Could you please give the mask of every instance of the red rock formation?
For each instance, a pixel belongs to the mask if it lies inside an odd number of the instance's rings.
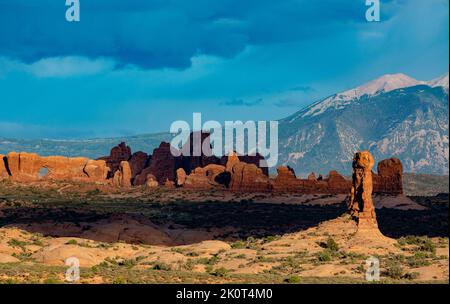
[[[131,174],[133,180],[137,175],[141,173],[146,166],[148,162],[148,155],[143,152],[139,151],[135,153],[134,153],[129,160],[130,167],[131,169]]]
[[[242,162],[249,164],[253,164],[255,165],[262,170],[263,174],[267,176],[269,175],[268,168],[266,167],[261,167],[260,162],[262,160],[264,160],[264,156],[263,158],[260,154],[257,154],[253,156],[247,156],[249,155],[243,156],[239,155],[238,157],[235,152],[231,152],[228,156],[224,156],[219,160],[218,164],[222,165],[223,166],[227,166],[227,165],[230,160],[230,155],[234,155],[234,158]]]
[[[149,175],[152,175],[156,181],[156,177],[154,177],[151,173],[151,169],[152,168],[148,167],[144,169],[134,178],[133,183],[134,186],[141,186],[146,184],[147,179]]]
[[[191,174],[186,177],[184,184],[184,188],[197,189],[202,189],[223,188],[226,186],[225,181],[219,177],[226,172],[226,168],[223,166],[211,164],[203,168],[197,167]],[[180,172],[182,176],[182,172],[180,171]]]
[[[377,170],[378,174],[373,174],[373,182],[374,192],[379,193],[398,195],[403,194],[403,183],[402,179],[403,173],[403,169],[402,164],[400,160],[396,158],[391,158],[382,161],[378,163]]]
[[[317,179],[314,172],[312,172],[312,173],[308,175],[307,179],[311,181],[317,181]]]
[[[162,142],[160,146],[153,151],[153,154],[151,159],[149,173],[154,175],[159,184],[165,184],[167,180],[171,181],[175,181],[176,176],[177,164],[177,159],[172,155],[171,151],[171,147],[169,143]]]
[[[374,160],[371,154],[367,151],[363,151],[355,154],[352,165],[353,169],[352,184],[351,190],[348,203],[348,212],[358,220],[358,230],[367,230],[378,229],[374,205],[372,199],[373,184],[372,181],[372,169],[374,164]]]
[[[200,189],[204,190],[212,188],[212,187],[206,174],[206,170],[203,168],[199,167],[194,170],[187,176],[184,184],[183,187],[189,189]]]
[[[149,174],[148,176],[147,174],[146,187],[149,189],[154,189],[158,187],[159,185],[159,184],[156,179],[153,175]]]
[[[229,189],[233,191],[244,192],[266,192],[271,190],[270,182],[268,177],[264,174],[262,169],[257,167],[255,164],[249,164],[242,162],[236,162],[232,167],[231,172],[231,178],[229,186]],[[230,161],[235,161],[235,158]],[[231,164],[226,167],[231,167]]]
[[[179,168],[176,173],[177,176],[176,181],[176,185],[179,186],[183,186],[185,184],[187,175],[186,174],[185,170],[183,168]]]
[[[297,179],[292,169],[288,167],[279,167],[277,170],[277,176],[272,181],[272,186],[274,191],[277,192],[297,192],[301,190],[302,188],[302,184],[301,180]]]
[[[112,177],[119,168],[121,162],[123,161],[127,161],[130,159],[131,155],[131,148],[128,146],[123,142],[122,141],[119,145],[112,148],[109,156],[99,158],[99,160],[105,160],[107,165],[110,169],[111,175]]]
[[[131,187],[131,181],[132,177],[130,165],[127,161],[122,161],[119,166],[119,168],[115,173],[113,179],[113,185],[117,186],[118,187]]]
[[[33,153],[22,153],[10,152],[7,157],[7,162],[9,170],[11,174],[11,178],[18,181],[33,181],[41,179],[60,180],[95,181],[105,181],[108,170],[104,161],[92,161],[86,158],[70,158],[59,156],[42,157]]]
[[[293,169],[289,167],[281,167],[277,169],[278,173],[276,177],[271,180],[272,186],[274,192],[301,193],[343,193],[341,192],[348,193],[348,189],[337,190],[336,188],[330,188],[328,180],[302,179],[297,178]],[[331,173],[332,178],[331,179],[333,186],[336,179],[334,174],[335,173]]]
[[[327,182],[328,186],[328,190],[330,193],[334,193],[339,194],[339,193],[344,194],[348,193],[348,192],[351,187],[351,182],[347,180],[341,175],[336,171],[330,171],[328,177],[324,180]]]
[[[99,160],[88,160],[83,170],[86,175],[91,179],[99,181],[106,180],[108,176],[108,174],[110,170],[105,161]]]
[[[0,180],[4,179],[9,178],[9,174],[8,170],[6,166],[6,158],[5,156],[0,154]]]
[[[107,182],[111,182],[122,187],[146,185],[150,182],[153,188],[156,184],[172,187],[176,184],[183,187],[199,189],[220,188],[227,188],[234,191],[259,192],[271,191],[278,192],[309,193],[349,193],[352,183],[335,171],[331,171],[326,179],[320,177],[316,179],[313,173],[306,179],[297,178],[294,171],[288,167],[280,167],[276,178],[268,178],[265,168],[258,168],[260,156],[244,157],[238,156],[234,153],[220,159],[213,156],[173,156],[170,144],[162,143],[154,152],[151,157],[142,152],[137,152],[131,155],[131,149],[123,143],[111,150],[111,155],[100,160],[90,160],[86,158],[69,158],[58,156],[44,157],[31,153],[20,153],[12,152],[6,157],[0,155],[0,179],[9,178],[19,181],[33,181],[44,179]],[[374,192],[398,195],[403,192],[402,181],[402,165],[400,160],[393,158],[381,161],[378,165],[378,174],[373,174],[373,182]],[[207,145],[208,136],[202,136],[202,142]],[[110,171],[110,167],[117,168],[113,175]],[[243,158],[253,163],[242,161]],[[125,158],[129,160],[118,161]]]
[[[230,152],[226,159],[227,160],[222,162],[226,165],[226,171],[231,172],[234,165],[240,162],[240,160],[236,153],[234,152]]]

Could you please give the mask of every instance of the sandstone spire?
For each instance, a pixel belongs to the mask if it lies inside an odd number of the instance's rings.
[[[372,199],[373,184],[372,179],[372,169],[374,165],[374,160],[369,151],[362,151],[356,153],[353,159],[353,172],[351,193],[350,194],[348,204],[348,212],[358,221],[358,231],[363,230],[370,230],[374,229],[378,230],[378,226],[376,218],[375,209]]]

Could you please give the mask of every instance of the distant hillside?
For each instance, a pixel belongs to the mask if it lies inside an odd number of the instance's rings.
[[[404,191],[406,195],[415,196],[434,196],[441,193],[449,193],[449,175],[442,176],[423,174],[415,174],[405,173],[403,180]]]
[[[171,135],[167,133],[161,133],[159,134],[152,134],[118,138],[93,139],[85,140],[53,140],[49,139],[37,140],[4,139],[0,139],[0,154],[6,154],[12,151],[21,151],[38,153],[43,156],[56,155],[71,157],[77,157],[79,156],[92,158],[94,159],[102,156],[109,155],[111,148],[124,141],[131,147],[133,151],[144,151],[148,153],[152,153],[154,148],[158,147],[162,141],[170,141]]]

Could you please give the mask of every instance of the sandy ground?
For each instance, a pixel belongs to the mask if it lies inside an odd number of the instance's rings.
[[[107,264],[118,264],[133,261],[133,267],[139,269],[154,269],[158,267],[173,270],[207,273],[218,269],[229,274],[258,274],[278,271],[286,275],[295,274],[301,277],[343,277],[363,280],[365,260],[372,255],[382,256],[387,259],[399,256],[406,258],[416,255],[414,248],[402,248],[397,241],[387,238],[378,238],[374,241],[371,237],[355,240],[357,228],[355,222],[344,215],[337,219],[325,222],[316,227],[268,240],[250,240],[232,243],[214,240],[206,241],[189,245],[174,246],[135,245],[123,243],[107,243],[72,237],[62,237],[56,238],[44,237],[15,228],[0,228],[0,264],[11,263],[27,263],[54,266],[64,266],[66,258],[73,257],[79,259],[81,267],[89,268]],[[414,281],[448,280],[448,240],[433,239],[432,241],[440,246],[429,265],[417,267],[405,267],[405,273],[415,273]],[[323,248],[329,239],[333,239],[340,248],[332,252]],[[331,252],[330,258],[325,255],[324,251]],[[160,243],[164,242],[164,235]]]
[[[448,237],[429,237],[393,239],[383,236],[379,232],[362,235],[358,233],[356,223],[346,215],[287,233],[256,238],[235,238],[236,227],[228,226],[201,228],[190,228],[174,223],[155,224],[144,217],[137,219],[137,215],[119,214],[110,218],[87,222],[36,219],[32,222],[4,225],[0,230],[0,281],[30,282],[26,274],[37,267],[63,267],[58,272],[57,278],[63,281],[66,258],[77,257],[82,268],[82,283],[109,283],[115,280],[115,272],[126,272],[129,277],[141,275],[140,271],[159,272],[153,280],[160,283],[185,282],[184,276],[203,274],[215,278],[215,282],[232,282],[233,276],[250,275],[250,282],[258,282],[260,275],[270,276],[269,282],[280,282],[278,278],[298,278],[316,277],[334,280],[341,278],[364,282],[368,258],[375,257],[380,260],[382,279],[391,282],[449,282],[449,246]],[[227,192],[213,192],[203,193],[196,191],[148,192],[138,189],[120,191],[101,188],[108,186],[97,185],[83,186],[68,184],[60,184],[50,187],[55,193],[41,193],[33,187],[31,199],[28,192],[20,193],[15,189],[2,193],[7,199],[2,203],[0,194],[0,221],[5,215],[5,210],[16,204],[20,207],[27,207],[35,196],[40,200],[55,196],[46,206],[65,198],[76,201],[93,200],[127,202],[134,204],[149,201],[157,201],[162,204],[175,201],[190,202],[247,202],[244,204],[268,204],[318,206],[337,206],[346,201],[346,195],[301,195],[285,194],[277,195],[257,193],[249,194],[239,194]],[[422,211],[428,209],[405,196],[374,196],[374,202],[378,210],[384,209]],[[79,193],[87,193],[99,190],[99,195],[93,197],[89,195],[79,197]],[[41,275],[43,281],[49,269],[45,268]],[[35,185],[45,190],[48,185]]]

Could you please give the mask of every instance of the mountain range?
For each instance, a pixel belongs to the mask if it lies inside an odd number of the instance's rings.
[[[449,135],[448,131],[449,117],[449,74],[430,81],[420,81],[403,74],[388,74],[355,88],[322,99],[286,118],[279,121],[279,164],[289,165],[300,175],[305,175],[311,172],[326,174],[332,169],[348,174],[354,152],[362,149],[371,151],[377,161],[391,157],[396,157],[402,160],[405,172],[436,174],[449,174]],[[81,140],[53,140],[49,139],[37,140],[0,139],[0,154],[5,154],[11,151],[21,151],[34,152],[44,155],[84,156],[94,158],[109,154],[109,150],[121,141],[126,141],[135,151],[140,150],[150,152],[163,141],[170,141],[171,135],[167,133],[161,133],[128,137]]]
[[[396,157],[402,160],[405,171],[416,173],[449,174],[449,149],[448,116],[449,106],[448,102],[449,74],[428,82],[420,81],[403,74],[386,75],[356,88],[336,94],[319,101],[280,121],[280,140],[281,162],[290,166],[300,173],[305,174],[312,171],[326,172],[332,168],[348,173],[354,152],[360,150],[370,150],[377,161],[391,157]]]

